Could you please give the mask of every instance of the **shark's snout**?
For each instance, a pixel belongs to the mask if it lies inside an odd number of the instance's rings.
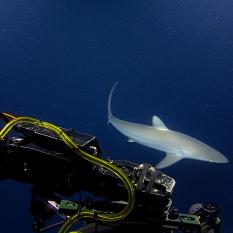
[[[227,163],[230,161],[223,155],[222,154],[218,155],[218,157],[214,160],[209,160],[210,162],[221,163]]]

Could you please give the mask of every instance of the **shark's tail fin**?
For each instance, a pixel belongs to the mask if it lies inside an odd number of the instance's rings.
[[[118,84],[118,82],[115,82],[113,86],[109,95],[108,102],[108,124],[110,122],[113,115],[112,116],[111,107],[111,101],[113,93],[115,89]]]

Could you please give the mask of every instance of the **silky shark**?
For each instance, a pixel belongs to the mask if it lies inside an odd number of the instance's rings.
[[[111,101],[113,93],[115,88],[118,83],[115,83],[111,90],[108,101],[108,119],[111,124],[119,131],[123,134],[129,138],[129,142],[134,142],[166,153],[166,157],[155,166],[159,169],[165,168],[170,166],[184,158],[194,159],[199,160],[218,163],[227,163],[228,159],[222,154],[213,148],[202,142],[194,138],[179,132],[172,130],[168,129],[159,117],[153,115],[152,122],[152,126],[141,124],[134,123],[122,120],[116,117],[112,114],[111,107]]]

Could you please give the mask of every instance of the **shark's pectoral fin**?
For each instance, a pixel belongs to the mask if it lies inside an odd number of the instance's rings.
[[[130,138],[129,137],[128,142],[131,143],[136,142],[132,139]]]
[[[172,165],[173,164],[181,160],[182,158],[183,157],[176,155],[178,154],[167,153],[166,157],[162,160],[156,165],[156,168],[160,169],[165,168]]]
[[[153,126],[157,128],[157,129],[164,130],[168,130],[168,129],[159,117],[155,116],[153,116],[152,121]]]

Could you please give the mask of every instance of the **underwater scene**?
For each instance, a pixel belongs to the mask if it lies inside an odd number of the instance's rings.
[[[35,227],[35,220],[41,219],[41,213],[37,208],[42,208],[49,220],[51,212],[48,206],[40,207],[44,202],[44,197],[52,198],[50,191],[46,195],[43,188],[52,190],[67,200],[75,202],[81,195],[77,190],[82,190],[82,199],[89,195],[110,197],[113,193],[118,198],[127,196],[125,186],[128,191],[128,202],[118,202],[115,208],[119,212],[119,206],[126,206],[122,219],[132,211],[135,191],[136,195],[135,202],[139,209],[136,214],[138,221],[145,223],[144,232],[163,232],[157,225],[172,225],[176,223],[162,219],[172,208],[179,213],[192,214],[189,210],[193,204],[212,204],[207,215],[215,208],[222,229],[201,231],[207,233],[233,233],[233,167],[232,163],[233,147],[233,0],[194,0],[139,0],[129,1],[59,0],[41,1],[21,0],[0,0],[0,54],[1,106],[0,159],[0,194],[1,202],[0,215],[1,233],[24,233],[39,232],[38,227],[45,227],[42,223]],[[98,220],[98,212],[77,207],[78,215],[86,214],[87,218]],[[68,231],[60,228],[62,224],[45,232],[57,233],[72,232],[83,224],[82,220]],[[152,208],[151,213],[142,220],[137,216],[142,216],[141,207],[145,204]],[[110,218],[117,220],[117,216],[111,217],[112,210],[105,216],[106,209],[101,210],[106,222],[111,222]],[[191,227],[189,232],[200,232],[189,222],[186,227]],[[176,232],[186,232],[178,223],[179,227],[170,230]],[[61,220],[58,216],[47,221],[52,224]],[[74,212],[64,212],[69,218]],[[76,154],[87,159],[75,158]],[[7,124],[9,130],[2,128]],[[164,178],[155,181],[158,176]],[[109,175],[110,171],[117,176]],[[42,197],[37,192],[43,193]],[[15,125],[9,125],[14,121]]]

